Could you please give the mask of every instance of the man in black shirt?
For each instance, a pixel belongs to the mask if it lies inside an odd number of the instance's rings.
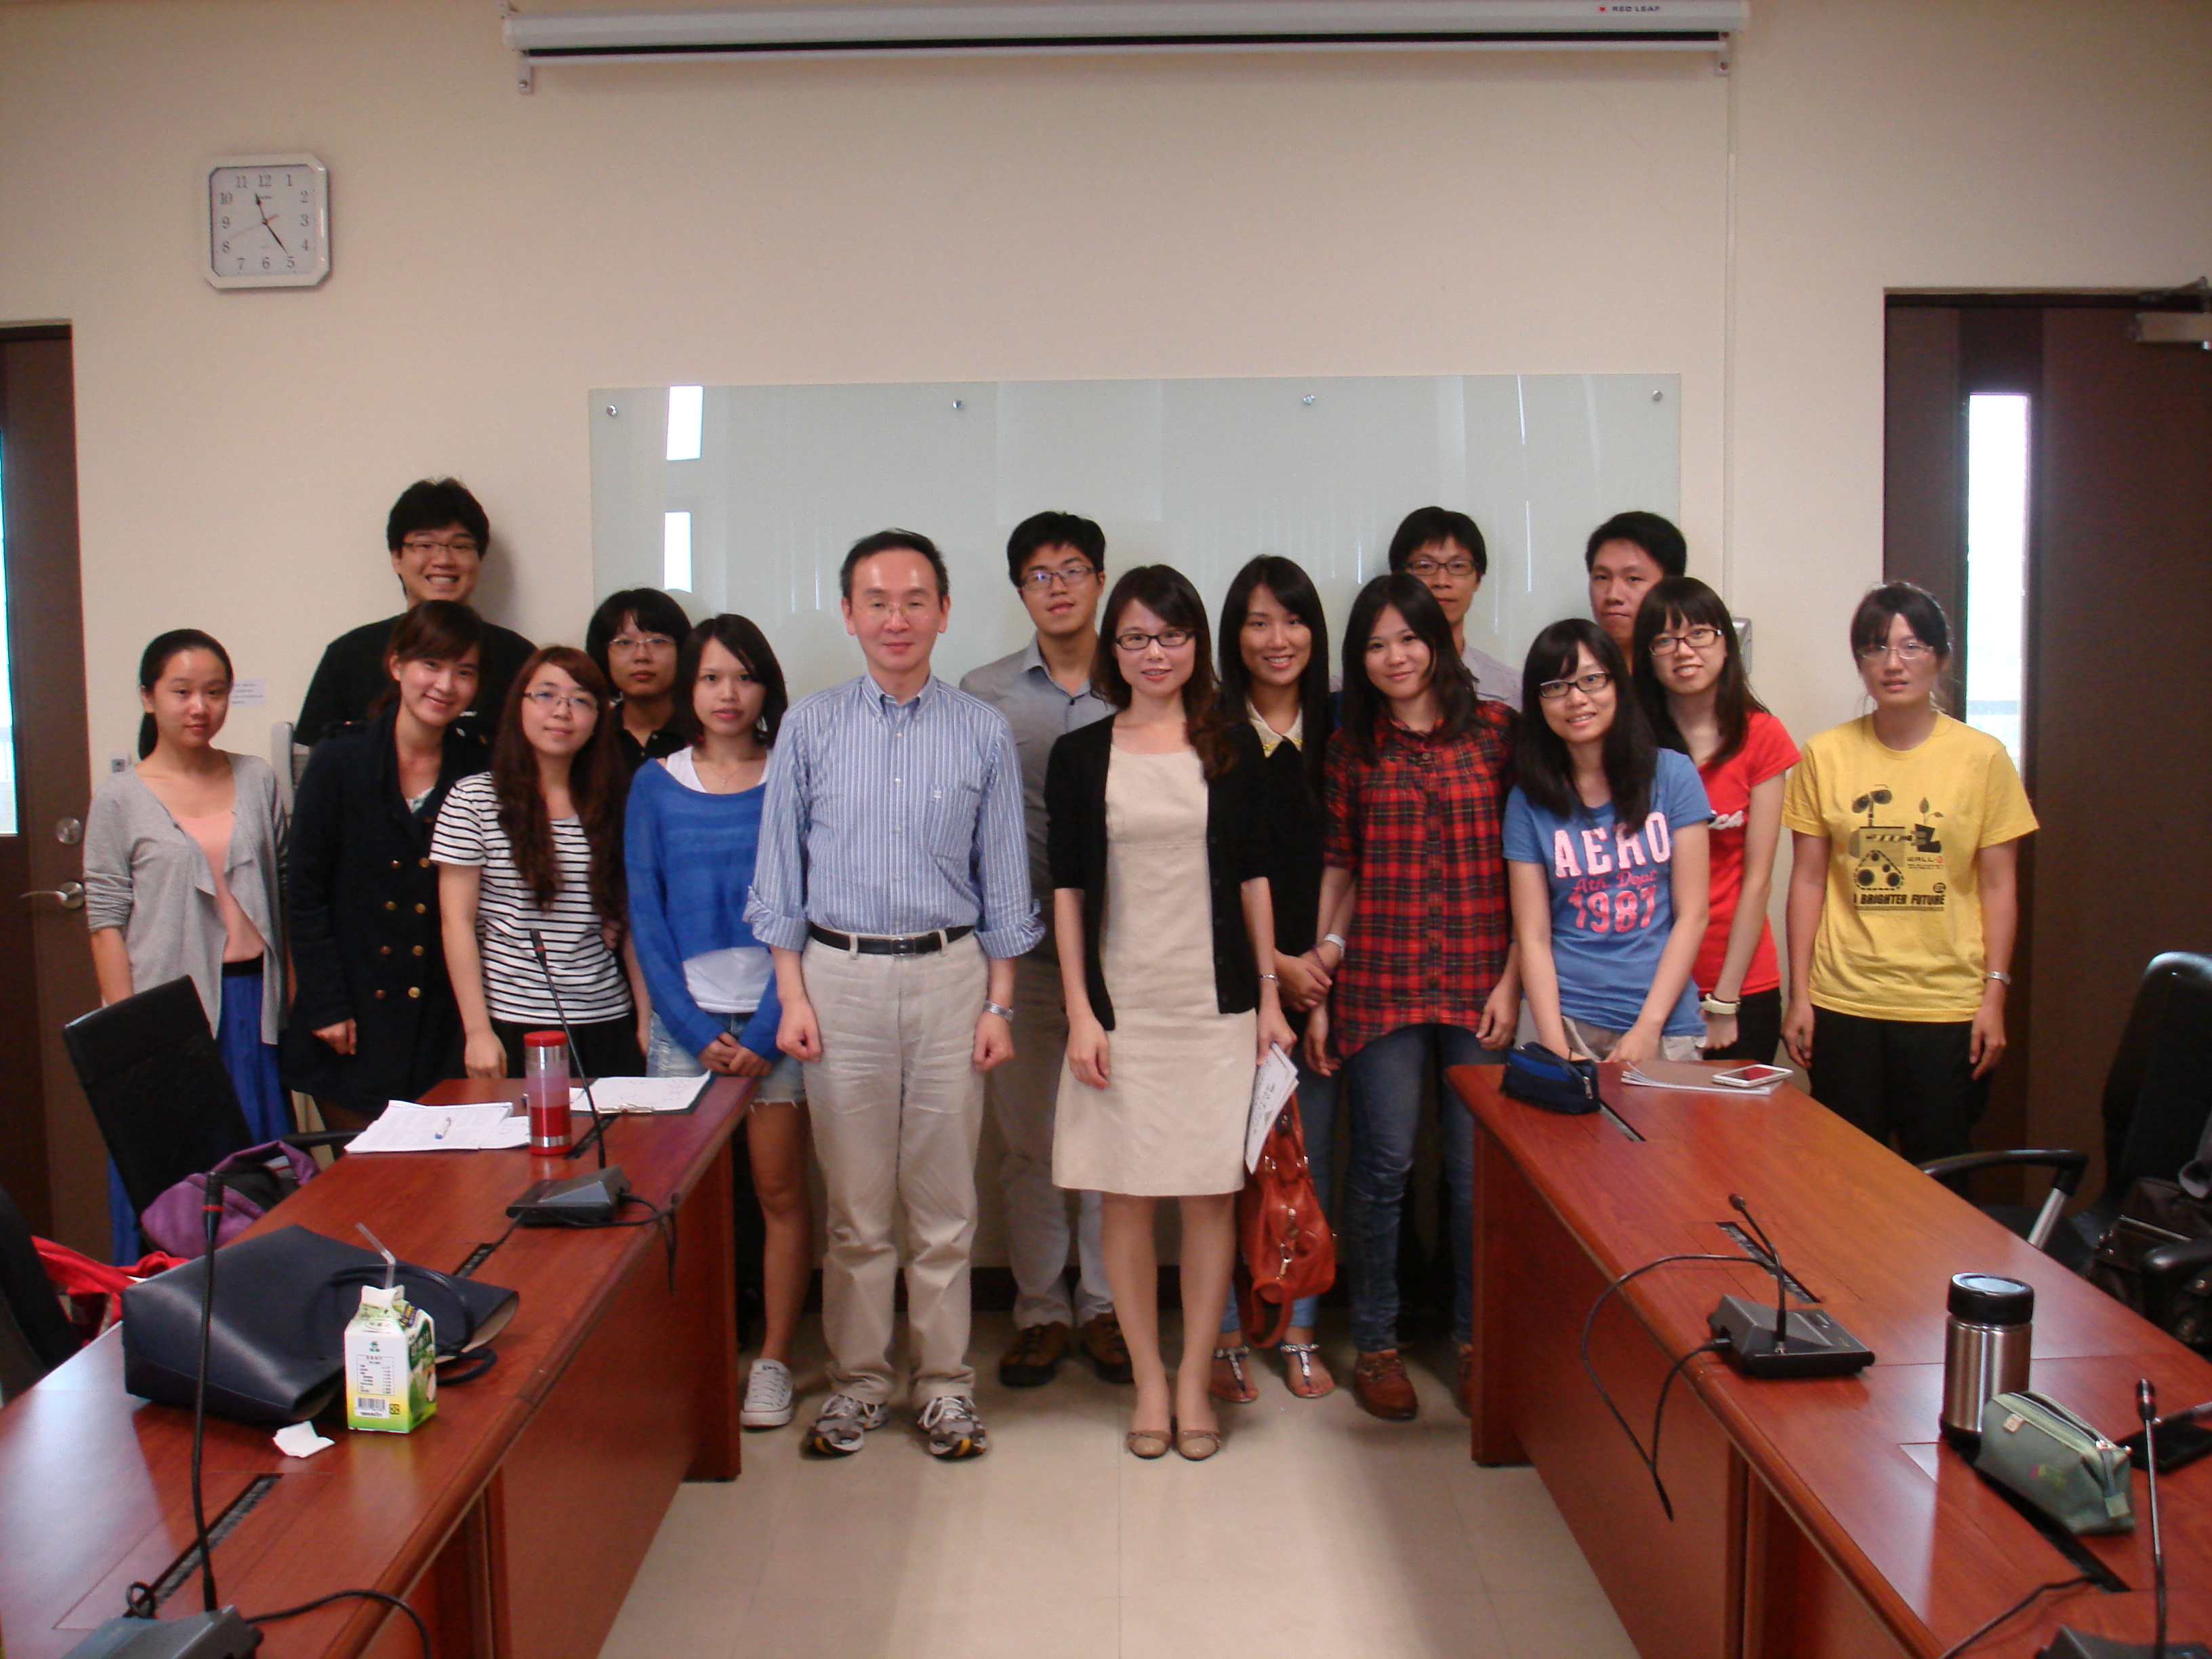
[[[482,559],[490,543],[487,514],[472,494],[455,479],[420,480],[403,492],[387,516],[387,542],[393,569],[402,585],[410,610],[428,598],[469,603],[477,584]],[[329,644],[311,681],[295,732],[295,741],[311,745],[332,729],[362,719],[389,682],[384,659],[396,616],[350,630]],[[514,678],[535,647],[526,637],[486,620],[477,698],[463,720],[488,738]]]

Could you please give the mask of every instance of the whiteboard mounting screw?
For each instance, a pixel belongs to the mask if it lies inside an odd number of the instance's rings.
[[[1302,404],[1307,406],[1311,406],[1316,402],[1316,395],[1309,393],[1303,396]]]
[[[1651,393],[1651,401],[1657,403],[1663,400],[1663,391],[1659,389],[1654,389]]]
[[[951,401],[951,407],[956,412],[963,410],[964,406],[963,399],[956,398]]]
[[[618,417],[619,411],[617,405],[611,404],[605,406],[605,413],[610,417]]]

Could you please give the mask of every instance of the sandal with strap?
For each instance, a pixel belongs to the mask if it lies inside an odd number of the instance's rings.
[[[1247,1374],[1244,1362],[1249,1358],[1250,1349],[1241,1343],[1234,1347],[1216,1347],[1212,1353],[1213,1366],[1207,1392],[1212,1398],[1230,1403],[1249,1403],[1257,1399],[1257,1390]]]
[[[1291,1395],[1303,1399],[1321,1399],[1333,1393],[1338,1385],[1325,1366],[1316,1367],[1314,1358],[1318,1351],[1318,1343],[1279,1343],[1279,1351],[1285,1359],[1285,1383]]]

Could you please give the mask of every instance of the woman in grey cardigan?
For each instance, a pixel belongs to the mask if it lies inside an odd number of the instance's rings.
[[[84,844],[85,915],[103,1004],[188,975],[195,983],[254,1138],[269,1139],[294,1127],[277,1069],[276,1046],[283,1013],[283,951],[278,929],[281,825],[275,773],[264,761],[214,747],[228,713],[233,667],[222,645],[199,630],[178,629],[155,638],[142,658],[140,763],[102,781],[89,808]],[[117,1261],[138,1258],[137,1219],[111,1169],[111,1208]]]

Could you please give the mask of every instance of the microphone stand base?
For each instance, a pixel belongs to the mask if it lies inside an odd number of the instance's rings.
[[[2149,1643],[2136,1643],[2080,1632],[2062,1626],[2051,1643],[2039,1652],[2036,1659],[2151,1659],[2155,1644]],[[2212,1650],[2198,1643],[2169,1641],[2164,1649],[2167,1659],[2212,1659]]]
[[[1709,1326],[1727,1362],[1738,1371],[1753,1377],[1824,1376],[1852,1374],[1874,1362],[1875,1354],[1826,1312],[1818,1309],[1792,1310],[1787,1315],[1786,1338],[1777,1344],[1774,1307],[1727,1295],[1709,1316]]]
[[[241,1619],[234,1607],[226,1607],[216,1613],[201,1613],[180,1619],[152,1620],[122,1615],[101,1624],[70,1650],[67,1659],[246,1659],[261,1645],[261,1632]]]

